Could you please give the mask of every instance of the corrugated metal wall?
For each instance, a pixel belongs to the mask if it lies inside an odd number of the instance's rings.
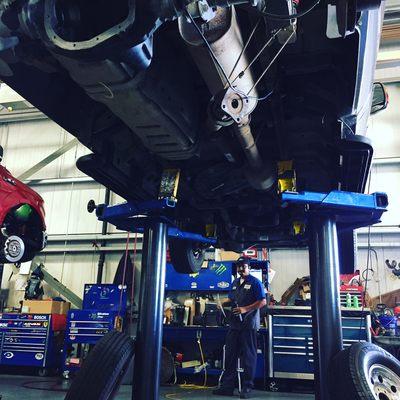
[[[46,220],[49,237],[49,245],[45,252],[37,257],[34,261],[44,263],[49,272],[77,294],[82,295],[84,283],[96,282],[99,252],[92,244],[96,234],[100,237],[101,227],[94,214],[89,214],[86,209],[87,202],[92,198],[98,203],[104,202],[105,188],[95,182],[85,179],[79,179],[86,177],[75,166],[76,160],[89,151],[79,144],[32,176],[33,181],[31,185],[45,199]],[[39,120],[7,123],[0,124],[0,143],[4,149],[4,164],[16,177],[74,138],[51,120],[44,119]],[[104,282],[112,282],[119,259],[123,252],[125,235],[119,235],[119,240],[109,244],[121,249],[107,254],[104,271]],[[10,289],[9,304],[16,305],[23,296],[23,291],[15,292],[16,276],[7,281],[13,268],[9,265],[5,267],[2,289]],[[112,203],[122,201],[117,195],[112,195]],[[114,233],[118,231],[110,225],[109,232]]]

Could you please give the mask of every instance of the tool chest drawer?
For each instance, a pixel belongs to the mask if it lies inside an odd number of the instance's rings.
[[[288,352],[280,351],[274,351],[274,367],[277,372],[286,373],[291,373],[295,374],[300,372],[304,374],[314,374],[314,369],[313,364],[314,362],[312,353],[299,351],[292,351]]]
[[[94,344],[102,337],[114,328],[115,319],[118,313],[113,311],[109,312],[89,310],[71,310],[68,314],[66,336],[66,343],[85,343]]]
[[[292,325],[294,326],[277,324],[275,325],[274,326],[274,335],[286,337],[312,337],[312,326],[310,325]]]
[[[269,337],[269,378],[313,379],[314,369],[314,345],[312,331],[312,319],[310,307],[277,307],[273,310],[270,310],[268,315]],[[356,310],[350,311],[342,310],[342,319],[343,345],[346,348],[359,341],[370,341],[370,317],[369,312],[364,312]]]
[[[274,315],[274,324],[279,325],[285,325],[294,326],[299,325],[312,326],[312,319],[311,315],[296,315],[298,314],[291,315],[287,315],[278,314]]]

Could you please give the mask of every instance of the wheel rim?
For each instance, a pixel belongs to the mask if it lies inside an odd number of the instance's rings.
[[[196,245],[196,246],[193,247],[192,250],[193,257],[196,259],[199,259],[202,255],[203,252],[201,248]]]
[[[6,241],[5,243],[4,250],[6,257],[6,259],[10,262],[17,262],[21,260],[23,256],[25,250],[25,246],[23,240],[17,236],[10,236]]]
[[[390,369],[380,364],[373,364],[369,370],[368,383],[371,390],[377,400],[400,400],[400,377]]]

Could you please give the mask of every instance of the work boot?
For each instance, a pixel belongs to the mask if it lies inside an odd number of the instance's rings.
[[[227,388],[221,387],[220,387],[216,389],[211,392],[215,395],[224,396],[233,396],[234,389]]]
[[[251,388],[243,388],[240,393],[240,398],[243,399],[249,399],[251,396],[251,390],[252,392]]]

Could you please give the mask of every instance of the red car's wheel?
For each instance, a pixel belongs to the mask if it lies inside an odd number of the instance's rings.
[[[7,238],[4,245],[4,252],[5,258],[8,262],[12,263],[16,263],[21,261],[24,256],[26,249],[24,241],[18,236],[14,235]]]

